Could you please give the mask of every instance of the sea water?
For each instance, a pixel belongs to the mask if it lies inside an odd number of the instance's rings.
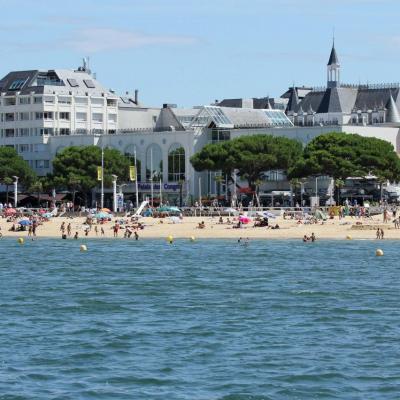
[[[246,247],[233,240],[176,240],[172,245],[163,240],[81,240],[40,239],[19,245],[15,239],[4,238],[0,243],[0,399],[164,399],[238,400],[285,399],[400,399],[400,283],[399,242],[383,241],[320,241],[305,244],[300,241],[251,241]],[[384,257],[375,257],[376,247],[384,249]],[[88,246],[88,252],[79,252],[82,242]]]

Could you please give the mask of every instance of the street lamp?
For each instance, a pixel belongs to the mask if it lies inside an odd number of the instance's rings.
[[[113,191],[113,212],[116,213],[117,211],[117,184],[116,186],[117,181],[117,177],[116,175],[112,175]]]
[[[318,178],[320,177],[316,176],[315,179],[315,206],[318,207],[319,205],[318,188]]]
[[[13,176],[14,180],[15,178],[14,185],[14,205],[15,209],[17,207],[18,197],[18,181],[19,177],[17,176]]]

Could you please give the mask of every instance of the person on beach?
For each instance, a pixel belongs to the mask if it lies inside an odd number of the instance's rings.
[[[32,225],[29,225],[28,232],[28,237],[31,237],[32,235]]]
[[[101,228],[101,236],[104,236],[105,234],[104,228],[102,226]]]
[[[308,242],[310,240],[308,236],[307,238],[307,235],[304,235],[302,240],[304,241],[302,242]]]
[[[113,229],[114,237],[118,237],[119,225],[118,223],[115,223]]]
[[[95,231],[96,236],[98,236],[98,229],[97,224],[94,229]]]
[[[75,232],[74,238],[75,240],[78,239],[78,232]]]
[[[62,223],[60,227],[60,230],[63,235],[65,232],[65,221],[63,222]]]
[[[71,223],[68,223],[67,228],[67,235],[70,236],[71,236]]]
[[[380,239],[383,240],[384,238],[384,232],[382,228],[380,230]]]
[[[137,232],[135,230],[134,234],[136,242],[138,239],[139,241],[139,236]]]
[[[381,235],[380,228],[378,228],[376,232],[376,239],[381,239]]]
[[[315,233],[314,235],[314,231],[311,235],[311,237],[310,237],[312,242],[315,242],[316,238]]]

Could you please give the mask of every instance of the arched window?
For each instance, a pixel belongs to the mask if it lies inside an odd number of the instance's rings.
[[[175,143],[170,148],[168,154],[168,180],[174,182],[185,181],[185,151],[183,147],[179,144]]]
[[[151,144],[147,149],[146,154],[146,179],[149,180],[153,179],[154,181],[158,181],[162,178],[163,168],[162,151],[159,145],[155,144]]]
[[[136,145],[130,145],[125,148],[124,154],[130,161],[130,165],[133,166],[135,165],[135,148],[136,150],[136,159],[137,175],[137,179],[140,183],[141,181],[141,161],[138,157],[137,153]]]

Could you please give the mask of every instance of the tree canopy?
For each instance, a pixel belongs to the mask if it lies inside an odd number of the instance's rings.
[[[300,158],[289,172],[289,177],[305,177],[313,175],[327,175],[337,179],[345,179],[350,176],[365,176],[370,173],[379,177],[390,180],[396,180],[400,178],[400,160],[392,145],[387,141],[371,137],[364,137],[357,134],[350,134],[338,132],[326,133],[315,138],[305,147],[302,158]]]
[[[99,184],[97,177],[97,167],[101,166],[101,148],[94,146],[86,146],[84,147],[72,146],[64,149],[56,155],[53,161],[53,172],[52,176],[55,186],[66,188],[74,192],[79,191],[86,193]],[[111,185],[112,179],[112,174],[117,175],[119,180],[126,181],[129,177],[129,167],[130,163],[129,159],[116,149],[105,148],[104,151],[104,184],[107,186]]]
[[[14,181],[14,176],[18,176],[20,182],[24,187],[29,187],[36,178],[35,172],[31,169],[29,165],[22,157],[18,155],[15,149],[11,147],[0,147],[0,182],[4,184],[9,185]]]
[[[229,141],[220,142],[206,145],[202,150],[194,155],[190,160],[195,170],[200,171],[206,170],[217,171],[221,170],[225,174],[231,175],[234,169],[239,170],[238,175],[248,180],[250,186],[254,186],[255,182],[261,178],[266,171],[277,169],[286,170],[300,158],[302,153],[302,146],[300,142],[291,139],[269,135],[254,135],[250,136],[242,136]]]

